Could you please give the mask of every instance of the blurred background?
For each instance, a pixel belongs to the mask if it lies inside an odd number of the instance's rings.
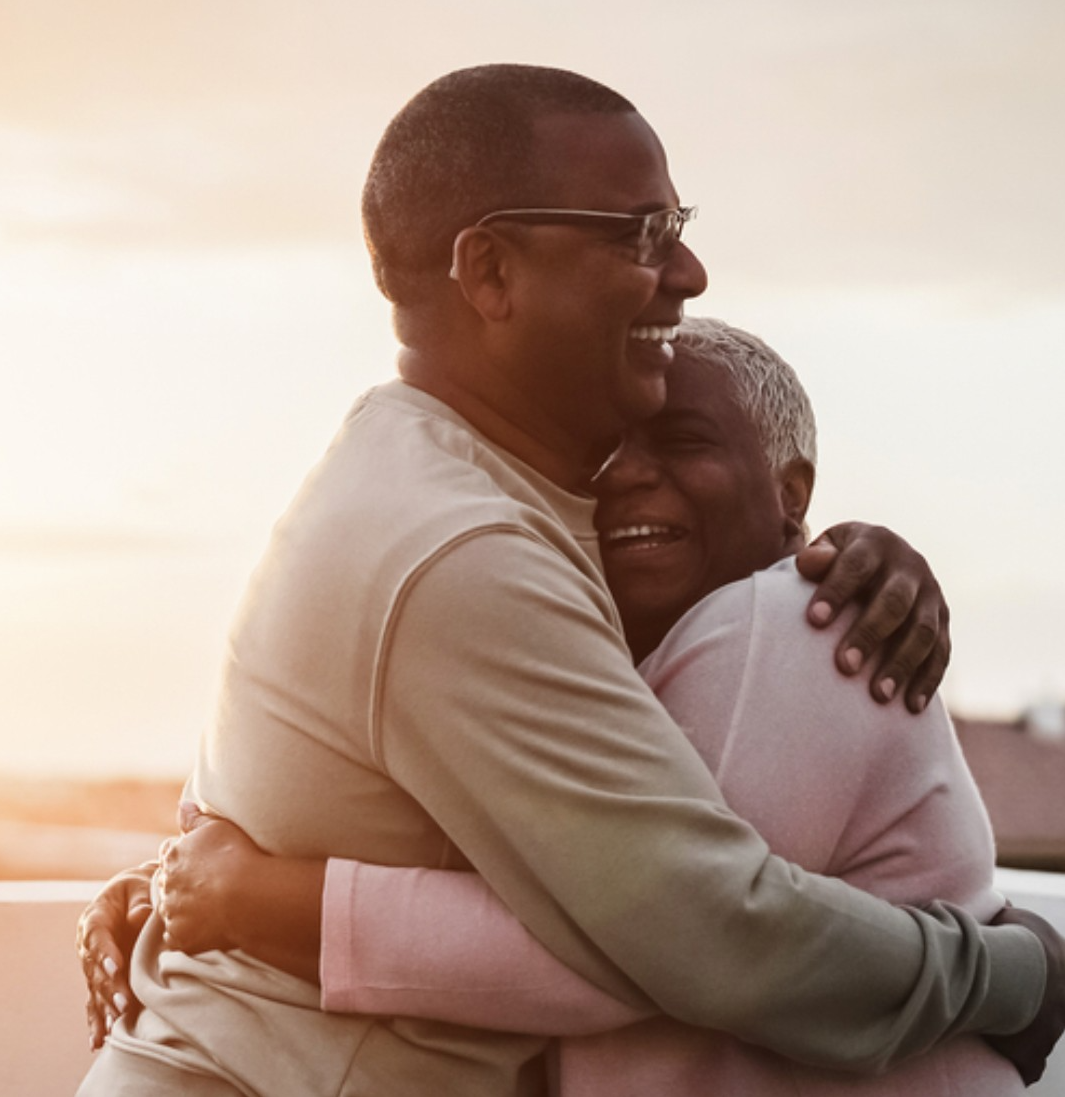
[[[149,847],[172,823],[174,800],[208,719],[228,621],[271,527],[360,390],[393,374],[389,312],[371,284],[357,213],[361,181],[378,136],[401,103],[440,73],[472,63],[522,61],[574,68],[629,95],[662,136],[682,201],[701,205],[688,239],[709,269],[709,290],[688,312],[719,316],[761,335],[800,371],[819,415],[822,456],[813,527],[855,517],[889,524],[927,554],[951,599],[955,653],[945,692],[1013,863],[1064,864],[1065,579],[1059,561],[1064,535],[1065,444],[1059,422],[1065,389],[1065,69],[1065,8],[1055,0],[734,0],[661,0],[650,7],[625,0],[404,0],[373,6],[342,0],[185,0],[180,5],[132,0],[0,0],[0,876],[100,875]]]

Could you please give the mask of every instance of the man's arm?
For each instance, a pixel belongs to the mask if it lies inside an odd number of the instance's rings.
[[[100,947],[92,951],[93,964],[87,963],[87,974],[93,968],[90,978],[96,980],[101,990],[101,1002],[108,1001],[117,985],[108,972],[101,975],[100,960],[116,949],[115,938],[122,920],[115,917],[109,907],[103,908],[99,900],[88,911],[83,921],[91,920],[95,926],[94,938],[100,942]],[[631,985],[623,984],[630,995],[633,993]],[[99,919],[102,910],[104,917],[103,922]],[[617,979],[616,971],[611,978]]]
[[[694,1024],[715,1027],[806,1061],[877,1069],[957,1031],[1019,1030],[1032,1020],[1043,992],[1046,957],[1031,934],[982,929],[962,914],[902,912],[832,880],[811,876],[773,857],[753,830],[730,813],[697,755],[626,662],[624,649],[578,573],[530,540],[501,534],[480,537],[433,564],[406,593],[379,681],[378,757],[388,772],[429,810],[504,901],[548,948],[594,984],[641,1007],[649,996],[663,1011]],[[508,558],[505,575],[493,562]]]
[[[1032,912],[1008,906],[995,917],[995,923],[1001,925],[1015,924],[1025,926],[1038,936],[1045,947],[1048,967],[1045,989],[1039,1012],[1031,1025],[1021,1033],[1002,1036],[987,1036],[988,1043],[1017,1066],[1026,1085],[1032,1085],[1041,1078],[1045,1070],[1047,1059],[1065,1028],[1065,944],[1051,924]]]

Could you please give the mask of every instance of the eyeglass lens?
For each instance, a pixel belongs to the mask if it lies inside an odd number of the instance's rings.
[[[673,245],[680,237],[685,219],[675,210],[665,209],[648,216],[642,242],[640,262],[649,265],[664,261]]]

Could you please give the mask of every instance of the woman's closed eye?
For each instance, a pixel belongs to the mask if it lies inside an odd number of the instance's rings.
[[[664,430],[652,432],[650,440],[655,449],[667,451],[680,451],[718,447],[721,443],[720,437],[710,430],[690,428],[672,428]]]

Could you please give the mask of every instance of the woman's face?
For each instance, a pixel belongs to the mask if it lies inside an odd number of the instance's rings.
[[[778,479],[770,469],[753,425],[735,402],[728,372],[719,364],[695,361],[682,351],[668,374],[666,406],[658,415],[628,430],[622,443],[597,476],[592,487],[598,501],[596,517],[605,572],[630,639],[655,633],[652,648],[678,618],[707,593],[774,563],[787,552],[794,525],[788,523]]]

